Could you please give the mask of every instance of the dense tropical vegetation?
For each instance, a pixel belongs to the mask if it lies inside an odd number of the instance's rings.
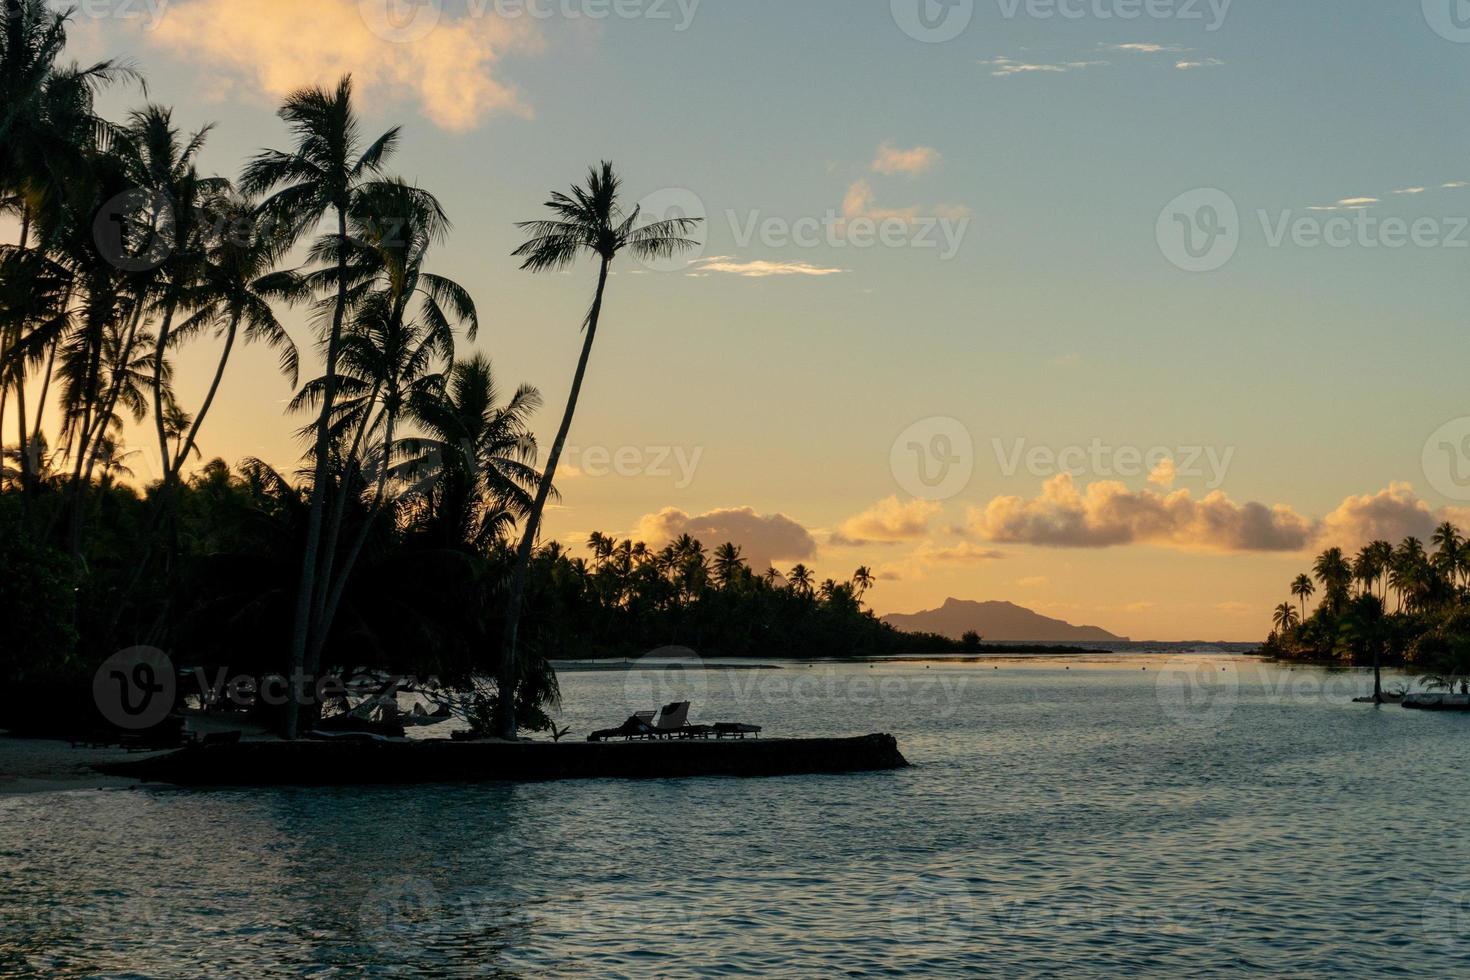
[[[1284,659],[1408,667],[1422,676],[1430,689],[1451,690],[1470,680],[1470,544],[1454,524],[1446,522],[1435,529],[1428,545],[1412,536],[1395,545],[1385,540],[1371,541],[1350,557],[1340,548],[1330,548],[1316,558],[1311,573],[1298,575],[1289,586],[1291,598],[1273,610],[1273,629],[1263,650]],[[1308,614],[1307,603],[1320,594],[1318,605]]]
[[[659,549],[594,535],[585,558],[541,537],[541,524],[599,326],[610,267],[620,252],[658,259],[684,250],[692,220],[646,223],[620,206],[618,174],[605,162],[568,194],[552,194],[550,219],[525,223],[524,269],[561,270],[586,255],[600,264],[580,360],[562,421],[544,465],[530,424],[542,398],[532,386],[505,387],[487,356],[467,351],[480,323],[475,301],[465,287],[433,271],[451,224],[436,196],[391,172],[402,142],[397,128],[367,138],[355,109],[351,80],[291,94],[279,110],[290,144],[255,154],[235,181],[200,170],[210,128],[187,133],[164,106],[147,104],[118,122],[100,117],[94,99],[103,87],[137,85],[140,75],[126,64],[63,65],[67,18],[39,0],[6,0],[0,64],[0,209],[19,223],[18,242],[0,246],[0,613],[5,624],[0,669],[9,713],[86,692],[96,665],[118,649],[147,644],[168,651],[176,663],[309,677],[364,666],[438,677],[471,692],[483,728],[544,730],[558,691],[548,658],[636,653],[671,644],[726,656],[792,651],[829,656],[894,652],[911,643],[862,608],[872,572],[818,584],[803,565],[782,573],[747,567],[737,546],[681,539]],[[254,458],[233,463],[206,457],[212,412],[242,344],[267,345],[296,393],[287,410],[298,417],[304,455],[293,473]],[[211,343],[211,382],[198,404],[186,404],[175,387],[174,365],[185,347]],[[137,486],[125,437],[142,438],[159,471]],[[298,308],[315,335],[295,341],[280,316]],[[279,725],[296,734],[302,712],[285,711]]]

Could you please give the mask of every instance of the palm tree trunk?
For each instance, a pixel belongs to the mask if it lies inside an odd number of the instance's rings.
[[[181,443],[178,455],[173,466],[175,471],[179,471],[193,448],[204,419],[210,410],[222,382],[237,334],[240,317],[240,313],[235,313],[231,318],[227,331],[224,345],[210,388],[193,421],[187,435]]]
[[[308,666],[308,645],[312,628],[311,613],[321,541],[326,492],[331,415],[337,386],[336,370],[347,298],[347,229],[345,203],[336,207],[338,222],[338,291],[328,343],[321,414],[318,423],[315,466],[306,540],[304,544],[290,648],[290,667],[293,675],[289,680],[294,694]],[[293,696],[286,712],[285,737],[293,740],[298,732],[299,712]]]
[[[371,531],[373,523],[385,497],[392,448],[395,431],[396,415],[389,412],[386,422],[383,450],[384,456],[378,477],[374,500],[362,525],[359,529],[327,598],[325,606],[321,614],[318,635],[314,641],[314,660],[320,662],[330,624],[334,619],[344,593],[349,578]]]
[[[555,473],[569,433],[597,331],[609,272],[610,260],[603,257],[594,301],[587,318],[584,344],[561,425],[552,447],[518,551],[508,599],[497,683],[500,735],[511,740],[516,737],[515,698],[518,677],[517,644],[522,602],[532,554],[546,503],[552,490]]]

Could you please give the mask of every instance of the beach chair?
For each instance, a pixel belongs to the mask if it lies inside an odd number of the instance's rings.
[[[671,738],[683,735],[688,727],[688,715],[691,704],[687,701],[669,704],[662,709],[657,723],[653,725],[655,738]]]
[[[655,712],[650,710],[636,713],[618,728],[593,732],[588,738],[588,742],[602,742],[617,738],[627,740],[655,738],[655,730],[652,724]]]

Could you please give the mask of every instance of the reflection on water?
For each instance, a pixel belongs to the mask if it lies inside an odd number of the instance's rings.
[[[1450,976],[1470,969],[1470,852],[1461,829],[1470,782],[1462,762],[1470,718],[1348,705],[1372,684],[1363,674],[1269,667],[1238,659],[1109,658],[1107,662],[813,666],[635,679],[626,673],[566,674],[566,721],[582,734],[691,684],[703,687],[698,720],[744,720],[785,735],[895,731],[915,768],[903,772],[745,782],[727,780],[272,792],[94,791],[0,798],[0,975],[137,974],[155,976],[513,975],[926,974],[1217,975],[1244,973]]]

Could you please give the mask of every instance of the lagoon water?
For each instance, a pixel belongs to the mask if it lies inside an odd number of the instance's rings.
[[[813,665],[775,661],[782,670],[566,672],[564,718],[579,736],[686,691],[696,700],[695,721],[748,720],[779,736],[893,731],[914,767],[900,772],[760,781],[702,780],[303,791],[85,791],[0,798],[0,975],[277,976],[536,976],[1131,975],[1446,976],[1470,973],[1470,845],[1464,832],[1470,777],[1464,762],[1470,718],[1348,704],[1372,686],[1366,674],[1264,665],[1242,657],[1113,656],[1084,660]]]

